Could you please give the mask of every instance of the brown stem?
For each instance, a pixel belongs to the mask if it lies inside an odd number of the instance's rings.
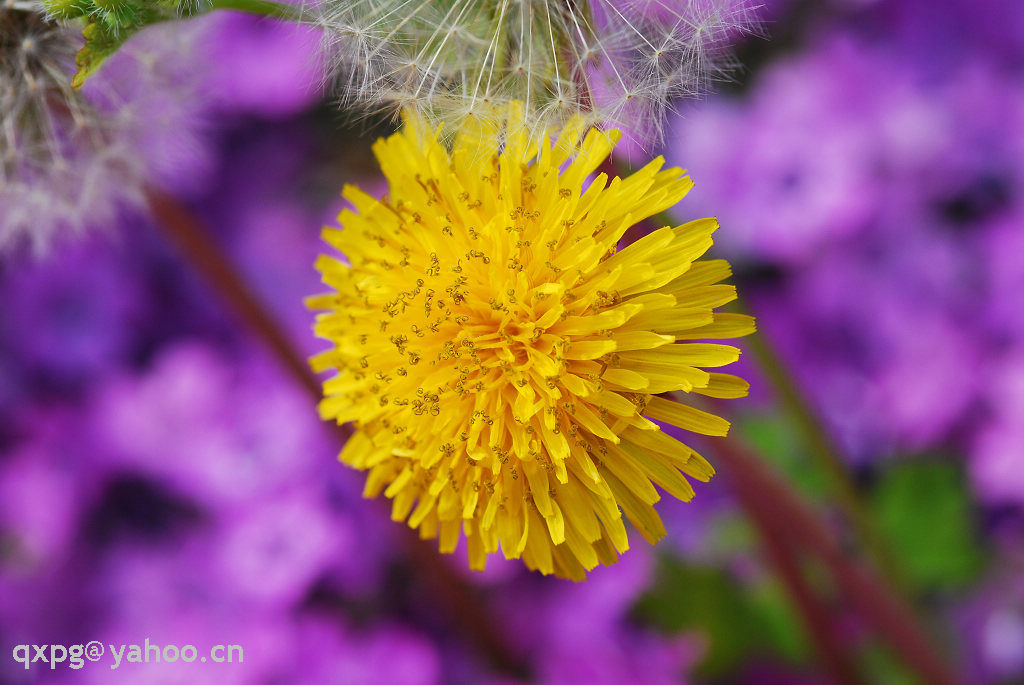
[[[148,188],[147,199],[154,219],[187,260],[208,282],[243,323],[264,342],[297,383],[306,389],[315,402],[323,396],[320,383],[304,359],[233,265],[228,256],[210,237],[209,232],[192,212],[175,199],[155,188]],[[511,675],[522,676],[526,670],[523,661],[510,651],[508,642],[497,631],[497,622],[490,614],[481,592],[470,586],[443,561],[437,552],[404,525],[402,540],[406,558],[417,571],[417,576],[424,578],[456,630],[482,653],[494,668]],[[347,427],[338,426],[339,441],[343,441],[349,434]]]
[[[827,610],[818,600],[802,573],[795,548],[787,541],[788,534],[769,502],[767,506],[762,502],[761,491],[740,474],[735,474],[730,480],[741,505],[760,533],[769,562],[785,586],[822,660],[822,664],[833,682],[843,685],[850,685],[860,682],[859,675],[836,632]],[[630,244],[645,233],[664,225],[674,225],[673,218],[664,212],[630,227],[621,241]],[[612,178],[622,174],[622,168],[610,156],[598,169]]]
[[[242,277],[231,265],[223,251],[214,243],[193,214],[173,198],[158,190],[149,187],[147,191],[147,199],[153,216],[188,260],[221,296],[241,320],[260,337],[274,355],[286,368],[290,375],[319,401],[321,384],[311,372],[305,359],[293,346],[287,336],[262,304],[257,301]]]
[[[819,599],[807,581],[799,562],[798,553],[785,526],[773,516],[771,501],[766,499],[763,492],[740,473],[734,473],[726,469],[733,491],[759,531],[768,561],[785,586],[803,622],[807,634],[815,646],[830,681],[836,685],[859,685],[864,682],[840,635],[826,605]]]
[[[850,475],[841,451],[824,427],[805,396],[792,378],[779,354],[762,332],[756,332],[745,340],[772,388],[777,394],[788,415],[794,418],[808,446],[810,455],[823,476],[826,484],[840,509],[848,519],[855,533],[886,577],[898,587],[905,587],[905,582],[891,550],[868,511],[860,492]],[[623,242],[629,243],[650,231],[665,226],[677,225],[675,220],[666,210],[631,227],[624,236]],[[612,157],[608,157],[598,169],[612,177],[625,174],[623,166]],[[738,302],[739,311],[746,313]]]
[[[799,543],[822,560],[851,607],[898,653],[908,667],[914,670],[928,685],[958,685],[964,682],[949,669],[932,644],[927,632],[910,607],[884,583],[878,574],[847,554],[832,533],[816,519],[814,515],[792,490],[757,457],[734,439],[714,441],[714,449],[719,462],[726,468],[733,479],[744,483],[740,488],[758,492],[771,505],[771,518],[785,528],[788,539]]]
[[[888,544],[874,522],[855,483],[851,477],[839,448],[825,428],[804,394],[793,380],[782,359],[763,332],[759,331],[745,339],[747,344],[789,416],[794,418],[809,447],[809,454],[822,474],[841,510],[845,513],[858,537],[886,577],[898,587],[905,587],[905,582]]]

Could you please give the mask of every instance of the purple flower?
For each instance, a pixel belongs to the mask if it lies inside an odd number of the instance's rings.
[[[1024,233],[1021,229],[1024,212],[1018,212],[996,222],[985,237],[984,252],[985,275],[988,281],[987,301],[983,311],[987,327],[997,339],[1024,340],[1024,309],[1020,305],[1020,294],[1024,288],[1024,270],[1021,266],[1020,256],[1024,250]]]
[[[798,260],[811,256],[820,245],[856,233],[870,217],[882,191],[877,179],[876,147],[872,145],[879,101],[877,65],[860,57],[860,49],[846,42],[836,40],[816,52],[773,64],[760,76],[747,102],[740,104],[721,97],[678,121],[669,145],[671,160],[689,169],[696,184],[687,201],[686,211],[695,215],[716,214],[724,227],[715,238],[732,251],[773,259]],[[891,78],[883,84],[885,88],[895,87]]]
[[[311,27],[237,13],[224,13],[213,18],[210,73],[207,80],[212,99],[226,110],[252,111],[269,117],[280,117],[294,113],[315,103],[322,96],[320,87],[323,77],[316,52],[319,37]]]
[[[697,645],[688,636],[660,637],[628,622],[627,614],[639,595],[650,584],[653,555],[647,548],[637,548],[622,556],[616,564],[596,569],[585,583],[528,584],[529,579],[503,594],[508,599],[499,603],[510,634],[517,637],[526,653],[530,654],[540,682],[548,684],[641,682],[648,683],[679,683],[680,674],[691,665],[698,655]]]
[[[989,374],[993,381],[987,386],[987,399],[992,412],[992,417],[978,434],[971,453],[970,472],[975,488],[985,501],[991,503],[1011,503],[1024,508],[1024,473],[1020,467],[1024,446],[1024,429],[1019,418],[1024,414],[1024,349],[1017,348],[1005,360],[992,360]]]
[[[916,449],[939,443],[956,426],[975,401],[979,383],[973,361],[979,354],[976,340],[965,333],[957,308],[957,286],[937,287],[928,281],[935,275],[895,256],[919,257],[915,249],[929,245],[925,235],[920,241],[906,241],[906,251],[880,256],[865,243],[863,251],[852,248],[821,254],[815,263],[793,277],[785,289],[760,300],[757,309],[762,329],[782,350],[791,369],[850,454],[860,458],[902,448]],[[941,271],[947,281],[956,278],[955,267]]]
[[[328,622],[324,617],[306,619],[300,624],[295,657],[305,677],[295,681],[310,684],[334,682],[355,685],[373,685],[380,683],[399,685],[431,685],[440,682],[441,664],[436,646],[423,636],[404,626],[387,624],[357,630],[346,626],[337,621]]]
[[[1019,574],[993,578],[986,582],[957,613],[958,632],[966,647],[967,665],[973,682],[1017,682],[1024,674],[1024,577]]]
[[[0,310],[0,335],[9,354],[16,358],[20,373],[34,376],[35,385],[25,391],[40,391],[40,376],[58,386],[62,395],[71,387],[95,379],[98,374],[124,363],[133,346],[134,332],[144,312],[145,297],[134,280],[139,274],[121,260],[127,255],[94,239],[81,244],[65,246],[59,253],[59,259],[12,264],[0,277],[0,294],[5,304]]]
[[[360,540],[349,522],[334,518],[325,507],[307,492],[297,491],[239,509],[234,517],[223,517],[221,528],[211,541],[209,553],[214,557],[218,578],[213,584],[225,588],[231,588],[231,592],[249,603],[289,606],[298,602],[335,559],[360,554]]]
[[[304,394],[258,356],[244,355],[245,363],[236,366],[199,342],[182,342],[166,349],[157,357],[149,374],[138,379],[130,377],[111,382],[96,403],[95,418],[98,429],[111,446],[109,457],[117,467],[148,474],[210,507],[226,507],[310,478],[314,459],[331,460],[331,450]]]

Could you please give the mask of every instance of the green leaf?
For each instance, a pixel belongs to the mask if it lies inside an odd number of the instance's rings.
[[[970,500],[963,475],[958,467],[950,462],[929,459],[909,461],[896,465],[885,474],[874,494],[874,507],[881,527],[889,538],[909,581],[920,591],[949,590],[965,586],[975,578],[982,567],[983,555],[973,518]]]
[[[793,663],[804,663],[809,661],[813,655],[810,649],[810,642],[802,623],[796,614],[790,597],[780,582],[775,580],[757,587],[751,594],[751,601],[765,624],[773,646],[786,661]]]
[[[884,683],[888,685],[927,685],[918,678],[893,652],[891,648],[877,641],[868,641],[861,650],[859,658],[859,664],[862,668],[869,683]]]
[[[808,456],[808,452],[804,439],[790,416],[781,411],[772,411],[759,414],[749,415],[736,422],[736,432],[742,435],[758,453],[782,470],[787,476],[787,480],[803,492],[816,498],[821,496],[828,491],[827,484],[819,468],[815,468],[812,461]]]
[[[83,31],[85,43],[76,55],[75,61],[77,70],[72,80],[72,87],[78,89],[97,71],[106,59],[116,52],[119,47],[135,32],[124,31],[116,31],[103,21],[94,20],[87,24]]]
[[[172,18],[157,5],[150,2],[135,4],[128,2],[114,2],[104,1],[101,5],[94,0],[89,22],[82,31],[86,42],[76,55],[75,59],[77,70],[72,81],[72,88],[79,89],[91,75],[132,36],[146,26]]]
[[[704,635],[707,650],[698,668],[698,675],[709,678],[721,677],[742,666],[753,655],[776,658],[781,661],[804,661],[807,651],[800,648],[801,639],[794,636],[801,630],[776,583],[760,584],[752,588],[741,585],[720,568],[687,565],[680,560],[666,557],[660,560],[656,581],[634,607],[634,613],[641,619],[666,632],[692,631]]]
[[[71,84],[77,90],[130,38],[141,29],[159,22],[183,19],[217,9],[237,10],[262,16],[298,21],[303,15],[298,7],[269,0],[218,0],[194,2],[180,2],[176,0],[44,0],[50,13],[65,18],[88,17],[83,33],[86,42],[76,56],[77,69]]]

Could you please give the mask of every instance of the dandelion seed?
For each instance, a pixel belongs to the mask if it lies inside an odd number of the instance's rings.
[[[454,0],[445,4],[407,0],[325,0],[313,10],[311,20],[323,28],[327,49],[343,103],[367,106],[371,111],[412,109],[436,124],[443,120],[455,131],[463,119],[498,117],[513,100],[523,102],[527,121],[539,132],[555,130],[580,116],[588,123],[625,129],[636,139],[650,141],[659,138],[665,113],[677,98],[700,94],[712,79],[726,75],[732,66],[725,51],[732,39],[757,27],[747,0],[561,0]]]
[[[512,104],[503,138],[487,127],[463,126],[450,153],[415,114],[408,115],[404,130],[374,145],[389,186],[389,194],[380,201],[351,186],[343,193],[353,206],[338,217],[343,229],[325,228],[323,237],[347,258],[323,256],[316,263],[330,291],[307,302],[318,314],[315,331],[333,346],[313,359],[314,369],[338,371],[324,385],[321,417],[356,427],[339,458],[368,473],[364,495],[390,497],[393,516],[451,553],[464,532],[471,566],[478,570],[499,547],[507,558],[521,558],[529,568],[580,580],[599,563],[610,564],[629,547],[622,514],[653,544],[666,533],[652,505],[660,498],[652,483],[684,501],[695,494],[688,479],[707,480],[714,470],[696,451],[668,436],[652,419],[704,434],[725,435],[729,424],[723,419],[660,395],[676,391],[724,398],[745,396],[748,385],[736,376],[704,370],[735,362],[740,350],[724,344],[692,341],[743,336],[755,328],[751,317],[713,311],[736,296],[734,287],[717,284],[731,273],[723,260],[700,261],[718,224],[709,218],[657,230],[618,251],[617,246],[628,227],[677,203],[693,185],[684,172],[657,159],[627,178],[591,177],[613,148],[619,132],[586,131],[584,118],[570,119],[556,143],[531,144],[520,105]]]
[[[188,140],[190,114],[191,76],[183,78],[177,65],[201,29],[179,27],[171,33],[147,32],[119,51],[107,73],[93,78],[80,93],[71,88],[75,54],[82,44],[80,24],[48,18],[40,2],[0,0],[0,253],[27,247],[37,253],[45,252],[58,234],[110,226],[120,209],[141,203],[143,182],[157,178],[171,166],[163,139],[171,132],[177,141]],[[152,107],[155,99],[171,106]]]

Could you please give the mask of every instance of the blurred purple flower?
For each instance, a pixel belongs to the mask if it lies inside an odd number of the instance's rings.
[[[686,210],[697,215],[717,215],[725,228],[715,238],[735,253],[784,260],[800,260],[811,256],[822,244],[854,233],[870,218],[883,190],[877,179],[876,147],[872,146],[882,90],[902,87],[896,74],[879,84],[876,63],[864,60],[856,46],[840,40],[828,42],[819,50],[773,64],[759,77],[748,100],[741,104],[721,97],[679,121],[669,143],[671,160],[688,168],[696,183]]]
[[[846,16],[847,24],[863,32],[867,39],[895,47],[903,59],[915,62],[931,76],[942,75],[966,61],[982,57],[1006,68],[1019,68],[1024,62],[1024,19],[1015,0],[986,0],[982,4],[971,0],[944,0],[938,3],[927,0],[904,0],[883,2],[876,0],[832,0],[837,5],[843,5],[861,12]],[[927,15],[928,21],[920,20]]]
[[[92,468],[88,459],[96,445],[88,426],[74,407],[52,404],[23,409],[19,424],[26,437],[15,442],[0,458],[0,624],[6,640],[15,644],[52,641],[72,637],[70,628],[88,615],[87,604],[78,590],[82,577],[81,566],[88,553],[81,536],[84,518],[101,491],[102,475]],[[11,661],[0,661],[0,681],[4,681]]]
[[[986,351],[985,335],[993,325],[1010,330],[1021,317],[1011,292],[1020,270],[1009,254],[1018,240],[1010,210],[1023,199],[1013,193],[1024,184],[1024,136],[1007,123],[1022,120],[1022,92],[1012,75],[966,62],[939,78],[884,47],[838,32],[820,34],[810,49],[771,64],[756,80],[753,91],[743,101],[722,99],[680,123],[674,153],[694,173],[697,213],[717,213],[725,229],[717,236],[726,255],[787,267],[785,285],[760,298],[761,325],[782,348],[792,368],[848,451],[860,456],[936,446],[967,424],[986,380],[977,373]],[[1001,219],[1007,228],[990,231],[993,267],[985,274],[980,264],[981,244],[964,239],[963,230]]]
[[[1021,256],[1024,252],[1024,211],[1018,212],[994,223],[985,238],[983,256],[988,287],[988,300],[983,311],[987,327],[997,340],[1011,340],[1021,343],[1024,339],[1024,309],[1021,305],[1021,294],[1024,290],[1024,269],[1021,265]],[[1024,202],[1022,197],[1021,210],[1024,210]]]
[[[208,78],[212,99],[223,108],[257,113],[270,117],[280,117],[295,113],[313,104],[322,96],[321,87],[323,77],[316,52],[320,38],[311,27],[238,13],[215,14],[211,52],[210,74]]]
[[[810,395],[846,449],[853,457],[879,456],[898,449],[920,449],[944,439],[974,402],[979,385],[974,360],[978,359],[977,342],[964,332],[963,322],[940,293],[956,295],[956,287],[936,291],[925,281],[932,275],[898,259],[888,265],[872,250],[845,249],[823,254],[772,297],[760,299],[757,309],[762,330],[781,348],[793,373]],[[956,269],[948,269],[944,277],[954,279]],[[914,255],[913,247],[899,254]]]
[[[201,506],[205,515],[213,518],[190,543],[208,548],[201,556],[213,562],[211,583],[257,601],[287,605],[297,601],[322,576],[327,576],[343,591],[359,594],[371,591],[380,581],[380,570],[391,554],[390,537],[379,530],[388,521],[373,522],[378,512],[366,511],[356,479],[337,467],[335,455],[338,448],[327,429],[317,421],[310,399],[286,377],[256,354],[243,354],[231,361],[199,341],[185,341],[164,348],[145,375],[114,378],[98,396],[91,418],[106,449],[94,458],[108,474],[139,474]]]
[[[924,216],[936,204],[952,202],[966,188],[996,172],[1010,175],[1006,182],[1017,187],[1024,178],[1024,136],[1008,132],[1022,129],[1007,122],[1024,123],[1024,96],[1013,75],[1002,75],[982,65],[966,65],[937,82],[903,64],[902,59],[840,33],[820,36],[810,50],[771,64],[757,77],[751,93],[742,101],[718,98],[688,117],[679,119],[670,143],[670,158],[690,169],[696,184],[688,210],[717,215],[726,228],[716,237],[729,253],[761,260],[804,262],[814,259],[821,248],[870,231],[893,235],[896,215],[908,211]]]
[[[315,458],[330,459],[331,450],[303,392],[254,354],[237,367],[200,342],[182,342],[166,349],[154,360],[151,371],[141,378],[127,377],[110,383],[96,402],[95,419],[98,430],[111,447],[109,456],[114,466],[150,475],[210,508],[228,507],[310,478]]]
[[[990,580],[977,591],[975,595],[958,613],[959,634],[966,646],[965,655],[968,659],[969,674],[974,682],[994,683],[1017,682],[1024,673],[1024,576],[1019,572],[1015,575],[999,577]]]
[[[75,541],[82,509],[82,503],[89,489],[72,465],[55,463],[59,451],[54,444],[31,444],[18,449],[0,465],[0,534],[4,539],[4,551],[0,556],[0,571],[12,577],[33,577],[45,567],[59,564]]]
[[[138,275],[128,262],[111,260],[112,252],[123,261],[128,255],[94,240],[62,248],[58,260],[12,263],[0,276],[0,296],[5,304],[0,310],[0,335],[9,354],[17,358],[20,372],[50,379],[66,393],[69,386],[95,379],[98,374],[124,362],[132,347],[134,333],[144,312],[145,296],[134,280]]]
[[[585,583],[530,584],[528,577],[500,603],[509,628],[508,634],[516,636],[522,643],[523,651],[533,657],[539,683],[558,685],[584,682],[599,684],[636,682],[679,685],[681,676],[699,656],[699,646],[688,637],[663,637],[647,632],[630,622],[627,615],[635,602],[650,583],[654,554],[646,548],[638,548],[623,556],[616,564],[595,570]]]
[[[386,624],[365,629],[348,628],[336,622],[329,623],[322,618],[307,619],[300,624],[297,643],[298,651],[296,656],[305,677],[294,681],[314,685],[318,683],[344,683],[354,685],[432,685],[441,681],[441,663],[435,646],[427,639],[406,627]]]
[[[258,506],[242,508],[234,517],[224,517],[217,533],[210,542],[219,578],[212,582],[224,588],[231,588],[232,593],[248,603],[264,603],[285,608],[299,602],[316,581],[336,559],[343,559],[360,554],[357,536],[346,521],[335,519],[320,501],[309,493],[300,491],[271,499],[263,499]]]
[[[1017,347],[1005,360],[992,360],[989,371],[992,381],[986,386],[988,403],[991,408],[992,417],[978,434],[971,454],[970,473],[975,487],[984,500],[990,503],[1011,503],[1024,508],[1024,471],[1021,467],[1021,458],[1024,453],[1024,424],[1020,421],[1024,413],[1024,347]]]

